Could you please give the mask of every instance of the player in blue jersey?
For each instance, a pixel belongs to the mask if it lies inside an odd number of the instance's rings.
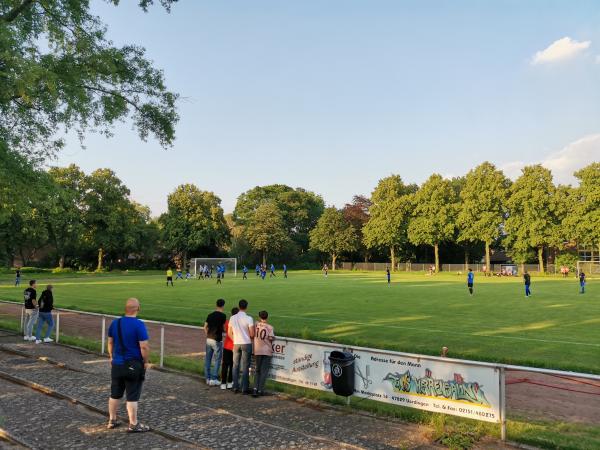
[[[580,294],[584,294],[585,292],[586,276],[584,272],[582,270],[579,274],[580,292]]]
[[[467,284],[469,292],[471,296],[473,295],[474,275],[473,271],[469,268],[467,279]]]
[[[388,285],[391,284],[391,276],[389,267],[386,268],[386,273],[387,281]]]
[[[243,279],[247,279],[247,275],[248,271],[247,267],[244,265],[242,270],[243,274]]]
[[[283,264],[283,268],[284,278],[288,278],[287,273],[287,268],[286,264]]]

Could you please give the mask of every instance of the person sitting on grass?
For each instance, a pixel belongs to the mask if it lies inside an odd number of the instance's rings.
[[[53,302],[53,292],[52,294],[53,287],[52,285],[48,285],[41,295],[38,302],[39,306],[39,316],[36,333],[36,344],[53,342],[50,337],[54,324],[52,314],[52,310],[54,309]],[[47,323],[47,328],[45,336],[42,342],[41,333],[44,322]]]
[[[275,338],[274,330],[272,326],[267,323],[268,315],[267,311],[260,311],[258,315],[260,319],[255,328],[254,345],[255,365],[256,369],[255,378],[255,384],[253,393],[253,397],[257,397],[264,394],[264,388],[269,371],[272,355],[272,343]]]

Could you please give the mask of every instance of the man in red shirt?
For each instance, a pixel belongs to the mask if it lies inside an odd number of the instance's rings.
[[[233,361],[233,349],[234,343],[230,336],[226,332],[226,335],[223,347],[222,365],[221,380],[221,390],[230,389],[233,387],[233,379],[232,375]],[[239,312],[239,308],[235,307],[231,311],[231,317]],[[224,330],[228,330],[229,320],[227,320],[224,326]]]

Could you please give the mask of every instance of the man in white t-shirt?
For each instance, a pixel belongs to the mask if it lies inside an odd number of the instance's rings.
[[[250,394],[249,383],[249,369],[252,352],[252,341],[254,337],[254,322],[251,316],[245,314],[249,303],[243,299],[239,301],[239,312],[230,318],[227,332],[234,344],[233,353],[233,392],[237,393],[241,391],[244,394]],[[239,377],[241,369],[241,390],[240,383]]]

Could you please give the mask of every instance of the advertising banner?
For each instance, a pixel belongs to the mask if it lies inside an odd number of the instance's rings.
[[[492,366],[466,364],[459,361],[356,347],[344,347],[337,344],[330,344],[293,339],[277,338],[273,345],[273,356],[270,374],[270,378],[276,381],[324,391],[332,391],[332,378],[329,356],[332,350],[349,351],[355,355],[355,378],[354,395],[360,397],[397,405],[465,417],[488,422],[500,423],[500,370]]]

